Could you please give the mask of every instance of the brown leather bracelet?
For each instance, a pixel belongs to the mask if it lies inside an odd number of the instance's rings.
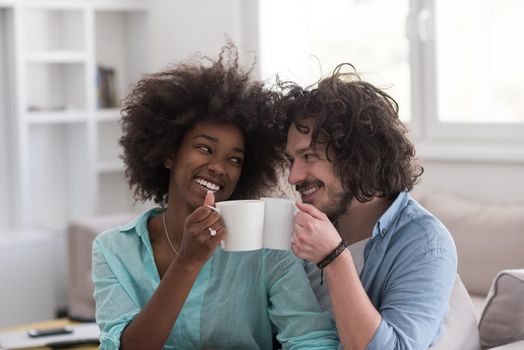
[[[346,240],[342,240],[338,246],[329,254],[322,260],[318,263],[317,262],[317,267],[322,270],[324,268],[332,262],[346,249],[349,244]]]

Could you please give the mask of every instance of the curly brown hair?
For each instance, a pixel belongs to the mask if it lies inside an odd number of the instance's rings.
[[[306,134],[311,131],[299,122],[301,118],[314,118],[314,129],[312,133],[311,146],[316,153],[319,145],[324,145],[327,159],[334,163],[335,172],[340,178],[344,189],[350,192],[361,202],[367,201],[378,195],[393,199],[402,191],[410,191],[423,173],[423,169],[415,158],[415,148],[407,136],[407,128],[400,120],[398,114],[398,105],[394,99],[385,92],[367,82],[361,80],[353,65],[346,63],[336,67],[331,76],[320,81],[315,87],[303,88],[292,82],[279,82],[278,85],[283,96],[280,102],[279,121],[275,122],[280,128],[281,145],[285,144],[288,129],[293,122],[299,132]],[[345,67],[351,68],[351,72],[342,72]]]
[[[251,198],[267,193],[277,182],[282,158],[279,147],[268,126],[273,115],[278,94],[265,88],[261,82],[255,81],[250,78],[251,71],[240,68],[238,51],[234,45],[230,44],[222,48],[217,60],[195,55],[191,60],[174,66],[165,71],[146,76],[138,82],[124,102],[121,122],[123,135],[120,139],[120,144],[123,148],[122,158],[125,164],[125,173],[136,200],[152,200],[161,205],[166,205],[169,183],[169,170],[164,167],[164,162],[171,154],[176,153],[184,134],[199,122],[210,122],[231,123],[237,126],[243,135],[245,144],[245,157],[240,178],[231,199]]]

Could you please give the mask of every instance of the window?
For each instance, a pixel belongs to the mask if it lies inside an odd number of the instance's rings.
[[[524,13],[524,2],[520,0],[456,0],[435,1],[438,99],[439,120],[451,123],[463,122],[474,123],[524,123],[524,23],[521,18]]]
[[[515,154],[522,154],[524,143],[524,43],[524,23],[520,18],[524,11],[524,0],[401,0],[397,1],[379,0],[265,0],[259,1],[261,76],[270,79],[275,73],[304,85],[314,84],[322,76],[328,75],[339,62],[351,62],[365,79],[386,90],[399,103],[401,119],[408,122],[420,143],[434,144],[442,141],[459,143],[490,142],[494,145],[511,144],[520,149]]]
[[[264,0],[260,1],[262,74],[263,78],[270,78],[276,72],[303,85],[313,84],[322,76],[329,75],[339,63],[351,63],[365,79],[384,89],[399,102],[402,120],[410,120],[410,94],[409,43],[405,34],[405,23],[409,5],[408,0],[397,1],[379,0],[326,0],[322,1],[312,0]]]

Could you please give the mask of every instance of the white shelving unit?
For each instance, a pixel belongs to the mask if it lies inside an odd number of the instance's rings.
[[[15,110],[12,126],[19,161],[14,172],[16,201],[15,206],[16,226],[45,228],[63,232],[68,222],[81,217],[137,210],[125,180],[118,142],[120,131],[118,123],[120,117],[119,102],[128,94],[130,85],[149,71],[148,56],[148,1],[99,0],[39,1],[20,0],[9,5],[13,29],[14,82],[16,87]],[[107,81],[112,98],[104,98],[108,94],[100,93],[100,85]],[[110,77],[99,75],[99,66],[110,72]]]
[[[12,102],[15,98],[13,94],[14,88],[14,80],[13,67],[14,63],[13,26],[13,11],[12,6],[8,6],[0,0],[0,189],[2,193],[0,197],[0,227],[10,227],[14,226],[14,222],[12,212],[12,204],[10,200],[14,195],[12,184],[13,180],[13,175],[10,168],[4,165],[12,163],[12,153],[10,150],[9,145],[14,143],[11,130],[12,116],[15,112],[14,104]]]

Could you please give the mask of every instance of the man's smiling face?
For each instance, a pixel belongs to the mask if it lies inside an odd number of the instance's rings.
[[[300,126],[308,129],[309,133],[303,133],[298,130],[295,123],[291,124],[288,133],[285,151],[290,163],[288,182],[293,185],[300,194],[303,202],[312,204],[332,219],[336,219],[340,215],[346,212],[348,206],[353,197],[343,189],[340,179],[336,174],[333,162],[329,161],[326,156],[325,148],[320,145],[317,146],[316,153],[312,147],[311,142],[312,131],[314,127],[314,118],[301,118],[296,121]]]

